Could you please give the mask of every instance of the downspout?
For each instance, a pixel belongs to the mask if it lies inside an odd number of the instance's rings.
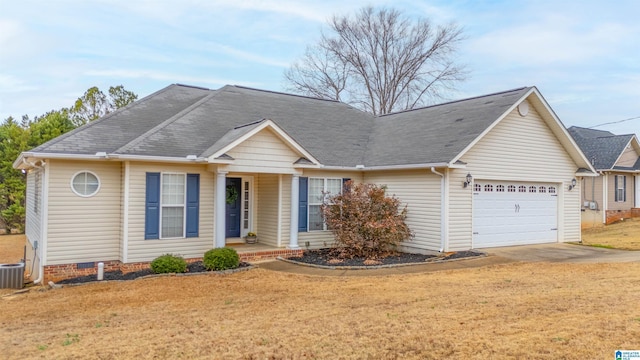
[[[437,175],[441,177],[441,186],[440,184],[441,190],[441,240],[440,253],[444,252],[445,246],[445,242],[447,231],[447,224],[445,216],[446,211],[445,196],[445,175],[436,171],[434,166],[430,168],[432,173]]]

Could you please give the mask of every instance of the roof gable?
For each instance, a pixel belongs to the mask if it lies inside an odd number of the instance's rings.
[[[516,101],[500,116],[478,136],[462,151],[453,160],[457,161],[485,136],[496,126],[500,123],[513,111],[526,101],[526,105],[531,104],[537,111],[540,117],[546,124],[556,138],[579,168],[583,168],[588,169],[591,173],[595,173],[595,169],[591,165],[576,143],[570,135],[565,127],[551,108],[544,98],[535,87],[531,87]]]
[[[319,161],[272,121],[268,119],[264,119],[259,121],[234,128],[222,137],[211,147],[201,154],[202,157],[207,157],[210,162],[215,162],[215,160],[223,155],[232,151],[260,133],[265,131],[269,131],[285,146],[297,155],[292,164],[301,157],[307,159],[312,165],[320,165]]]
[[[640,145],[636,136],[632,134],[622,135],[615,135],[610,132],[573,126],[567,129],[586,156],[596,169],[601,170],[609,170],[614,168],[627,148],[630,146],[638,153],[640,153]]]

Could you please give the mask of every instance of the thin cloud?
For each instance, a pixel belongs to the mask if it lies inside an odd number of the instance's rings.
[[[620,24],[612,23],[595,23],[589,28],[585,29],[585,25],[565,16],[551,15],[543,22],[532,22],[521,26],[507,27],[488,33],[472,41],[468,48],[472,53],[490,57],[496,61],[504,63],[516,63],[522,66],[546,66],[562,64],[579,64],[611,56],[624,41],[628,35],[628,28]]]

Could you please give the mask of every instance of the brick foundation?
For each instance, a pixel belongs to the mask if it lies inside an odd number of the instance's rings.
[[[607,225],[626,219],[632,218],[636,218],[640,217],[640,208],[634,208],[627,210],[606,210],[606,220],[605,224]]]
[[[93,267],[82,268],[82,264],[73,263],[73,264],[50,265],[44,267],[44,284],[50,281],[57,282],[65,279],[77,277],[97,274],[97,267],[99,262],[104,262],[104,272],[121,270],[124,273],[147,269],[150,267],[150,262],[123,263],[118,260],[111,260],[109,261],[97,261],[93,262]],[[302,256],[303,250],[280,249],[276,250],[269,250],[239,253],[240,261],[247,262],[253,262],[267,260],[272,260],[278,257],[297,257]],[[190,258],[185,260],[189,263],[203,260],[201,258]],[[85,267],[90,264],[84,263]]]

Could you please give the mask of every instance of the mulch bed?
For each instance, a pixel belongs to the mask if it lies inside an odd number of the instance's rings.
[[[402,253],[378,259],[372,261],[362,257],[338,259],[331,253],[331,249],[326,248],[317,250],[306,250],[301,257],[292,257],[287,260],[308,264],[325,266],[374,267],[384,265],[396,265],[416,263],[422,263],[437,260],[449,260],[473,257],[483,255],[482,253],[471,251],[463,251],[444,254],[445,256]]]
[[[154,275],[153,271],[150,269],[139,270],[139,271],[124,273],[120,270],[116,271],[108,271],[104,272],[104,280],[133,280],[145,276]],[[96,275],[88,275],[79,277],[71,278],[59,281],[57,284],[76,284],[96,281]],[[198,273],[211,272],[205,268],[202,261],[197,262],[194,262],[187,265],[187,273]],[[238,268],[242,268],[252,266],[248,263],[244,262],[240,262]]]

